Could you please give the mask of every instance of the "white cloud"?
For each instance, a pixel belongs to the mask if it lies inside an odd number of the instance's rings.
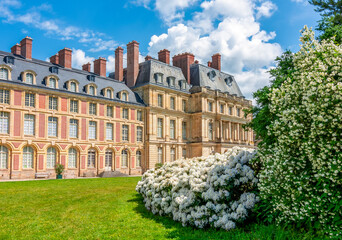
[[[70,25],[63,24],[59,20],[53,19],[48,19],[43,16],[42,11],[52,11],[52,7],[47,4],[43,4],[39,6],[34,6],[27,10],[26,13],[20,14],[13,11],[22,8],[22,3],[17,0],[0,0],[0,20],[2,17],[3,22],[10,23],[22,23],[30,27],[33,27],[45,31],[46,34],[55,37],[57,37],[62,40],[67,40],[74,39],[78,41],[86,46],[92,45],[89,51],[96,52],[106,50],[113,50],[117,45],[117,43],[109,37],[102,33],[96,32],[89,29],[85,29]]]
[[[93,68],[93,62],[95,59],[95,58],[87,56],[86,55],[84,51],[80,49],[72,49],[72,64],[73,68],[75,68],[82,69],[82,65],[88,63],[89,61],[92,65],[92,70]]]
[[[274,63],[274,59],[283,52],[279,44],[269,42],[276,37],[276,32],[267,32],[261,29],[260,24],[256,19],[264,16],[269,18],[277,7],[269,1],[245,0],[212,0],[210,1],[202,1],[201,5],[201,11],[195,13],[192,19],[186,22],[176,24],[169,28],[166,33],[152,36],[149,45],[149,54],[153,56],[157,56],[157,52],[161,49],[168,48],[171,52],[171,56],[183,52],[190,52],[194,53],[196,59],[203,64],[211,60],[211,56],[215,53],[219,52],[222,56],[222,70],[235,75],[237,81],[240,86],[242,91],[247,98],[252,99],[252,92],[263,86],[269,82],[269,76],[265,69],[269,69]]]

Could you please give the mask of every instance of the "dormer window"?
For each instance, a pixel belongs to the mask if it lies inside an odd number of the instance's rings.
[[[93,86],[89,86],[89,94],[91,95],[95,95],[95,87]]]
[[[124,101],[128,101],[128,93],[124,90],[122,91],[118,93],[117,92],[117,96],[120,100]]]
[[[215,81],[215,79],[214,79],[216,75],[216,72],[214,70],[210,70],[212,71],[208,72],[208,74],[207,74],[210,80]]]
[[[175,78],[173,77],[168,77],[168,83],[170,87],[175,87]]]
[[[54,66],[53,66],[51,67],[50,68],[50,72],[54,74],[58,74],[58,67]]]
[[[123,91],[121,100],[126,101],[128,100],[128,97],[126,92],[124,92]]]
[[[185,90],[186,88],[186,81],[184,80],[183,80],[179,81],[179,83],[180,89]]]
[[[26,76],[25,82],[28,84],[33,84],[33,74],[30,73],[26,73],[26,74],[25,78]]]
[[[161,73],[155,73],[154,76],[155,82],[158,83],[163,83],[163,74]]]
[[[7,80],[8,80],[9,73],[8,69],[4,68],[0,68],[0,79]]]
[[[95,82],[95,76],[93,75],[88,75],[87,78],[89,81]]]
[[[72,92],[76,92],[76,89],[77,87],[75,82],[70,82],[70,91]]]
[[[7,64],[11,64],[14,65],[14,57],[12,56],[6,56],[5,59],[4,59]]]
[[[74,92],[78,92],[78,86],[79,84],[77,80],[73,79],[70,80],[66,82],[66,87],[69,91]]]
[[[57,84],[57,80],[54,78],[50,77],[49,80],[49,87],[52,88],[56,88]]]
[[[21,78],[24,83],[29,84],[36,84],[36,75],[37,75],[34,71],[30,70],[26,70],[21,73]]]
[[[232,77],[229,77],[225,78],[225,81],[226,83],[229,87],[232,86],[233,78]]]

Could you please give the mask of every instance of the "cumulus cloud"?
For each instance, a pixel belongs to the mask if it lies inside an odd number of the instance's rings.
[[[166,48],[170,50],[172,55],[187,51],[195,54],[195,58],[204,64],[211,59],[212,54],[219,52],[222,56],[222,70],[235,75],[237,81],[240,86],[242,91],[247,98],[252,99],[252,92],[265,85],[269,82],[269,75],[266,70],[273,66],[275,57],[280,55],[282,51],[280,44],[269,42],[276,37],[276,32],[267,32],[261,29],[260,23],[256,20],[262,17],[270,17],[276,9],[276,5],[268,1],[264,1],[242,0],[238,1],[232,0],[212,0],[201,2],[201,11],[195,13],[192,19],[174,25],[169,28],[166,33],[152,36],[149,45],[149,54],[155,57],[160,49]]]
[[[95,58],[87,56],[86,55],[84,51],[80,49],[72,49],[72,64],[73,68],[76,68],[81,69],[83,64],[85,64],[89,62],[92,63],[95,59]],[[92,64],[92,68],[93,70],[93,66]]]
[[[45,4],[38,6],[34,6],[29,9],[23,13],[16,13],[22,8],[23,4],[18,0],[0,0],[0,20],[2,17],[3,22],[10,23],[22,23],[28,26],[36,28],[45,31],[46,34],[52,36],[57,37],[62,40],[67,40],[74,39],[78,41],[86,46],[92,46],[89,51],[96,52],[106,50],[113,50],[117,45],[117,43],[109,37],[102,33],[97,32],[89,29],[80,28],[75,26],[65,24],[61,22],[57,19],[49,19],[43,16],[42,12],[48,12],[52,11],[51,5]]]

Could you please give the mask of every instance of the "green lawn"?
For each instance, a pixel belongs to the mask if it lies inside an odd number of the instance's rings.
[[[14,182],[6,182],[0,183],[0,239],[289,239],[313,239],[310,234],[301,235],[293,232],[283,230],[274,226],[249,225],[243,229],[237,229],[229,232],[213,230],[202,230],[185,227],[166,217],[155,216],[146,210],[143,204],[142,199],[135,191],[135,186],[140,178],[126,178],[86,179],[37,181]]]

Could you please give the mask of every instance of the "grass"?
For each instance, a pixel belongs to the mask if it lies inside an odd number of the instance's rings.
[[[179,223],[167,217],[156,216],[145,209],[142,199],[135,191],[135,186],[140,178],[134,177],[122,178],[84,179],[12,182],[6,182],[0,183],[0,239],[135,239],[240,239],[314,239],[310,234],[302,234],[272,226],[266,226],[254,224],[228,232],[222,230],[208,229],[195,229],[191,227],[184,227]]]

